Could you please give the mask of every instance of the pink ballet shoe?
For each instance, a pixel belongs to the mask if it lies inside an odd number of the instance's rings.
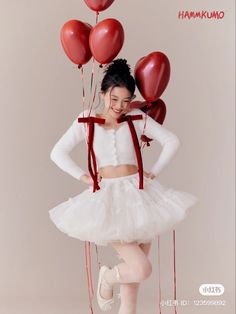
[[[113,287],[113,285],[109,284],[103,277],[105,271],[109,269],[106,265],[104,265],[100,268],[99,275],[97,291],[97,300],[98,304],[101,309],[101,310],[106,311],[111,310],[111,304],[115,303],[114,302]],[[101,284],[103,284],[108,288],[112,290],[112,298],[110,299],[106,299],[101,296],[100,291]]]

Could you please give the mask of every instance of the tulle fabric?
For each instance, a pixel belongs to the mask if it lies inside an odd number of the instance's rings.
[[[101,189],[93,193],[92,186],[87,187],[84,191],[49,210],[49,214],[50,218],[59,230],[65,233],[69,236],[85,241],[95,242],[95,244],[105,246],[114,241],[145,243],[152,241],[157,236],[172,229],[187,216],[189,208],[196,204],[198,200],[196,196],[187,192],[178,190],[165,186],[158,181],[157,178],[151,179],[144,176],[144,189],[139,189],[139,175],[136,173],[131,175],[115,178],[103,178],[99,184]]]

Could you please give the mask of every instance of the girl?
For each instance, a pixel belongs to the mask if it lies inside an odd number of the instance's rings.
[[[101,96],[104,102],[103,110],[99,114],[92,110],[87,109],[81,112],[69,128],[53,147],[50,157],[61,169],[77,179],[89,185],[84,191],[49,210],[49,216],[58,229],[70,236],[84,241],[88,241],[105,246],[110,244],[113,248],[124,261],[111,268],[104,265],[100,268],[97,289],[97,300],[101,309],[106,311],[111,309],[111,305],[114,301],[113,288],[114,284],[120,284],[120,290],[121,304],[119,314],[136,314],[137,295],[139,283],[149,277],[152,271],[152,265],[148,257],[152,240],[157,236],[171,229],[186,217],[187,209],[197,203],[197,197],[189,193],[168,188],[162,185],[157,179],[158,174],[170,161],[175,154],[180,144],[178,137],[147,115],[145,120],[145,114],[141,109],[130,109],[130,103],[135,96],[135,81],[130,72],[130,67],[125,59],[116,59],[106,67],[101,85]],[[162,149],[161,154],[148,173],[143,168],[139,139],[143,131],[146,136],[160,142]],[[88,146],[88,163],[89,175],[70,158],[69,153],[77,144],[84,140]]]

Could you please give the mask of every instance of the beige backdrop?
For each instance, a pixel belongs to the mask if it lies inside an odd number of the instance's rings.
[[[56,141],[69,126],[82,107],[82,93],[80,73],[74,64],[69,61],[62,50],[59,35],[62,24],[71,19],[78,19],[95,25],[95,13],[88,8],[82,0],[58,1],[0,0],[1,59],[0,84],[1,94],[1,184],[0,239],[1,247],[0,270],[0,314],[7,314],[60,314],[89,313],[87,286],[85,271],[84,243],[60,232],[49,219],[48,210],[57,204],[84,190],[86,186],[63,172],[50,160],[49,154]],[[197,0],[193,1],[116,0],[110,8],[99,15],[99,20],[113,16],[123,24],[125,31],[125,43],[118,57],[126,58],[133,68],[138,59],[153,51],[162,51],[169,57],[172,69],[170,82],[162,97],[169,109],[164,125],[181,137],[182,145],[175,159],[160,175],[160,182],[192,193],[199,197],[199,203],[192,209],[189,218],[176,227],[177,299],[188,300],[191,305],[178,307],[178,314],[200,314],[234,313],[234,158],[234,1]],[[150,255],[154,267],[152,276],[141,285],[138,313],[158,314],[158,286],[157,241],[154,241]],[[173,256],[172,231],[161,237],[161,283],[163,300],[173,299]],[[221,20],[177,20],[178,10],[223,10],[226,16]],[[198,290],[202,283],[219,283],[225,286],[225,293],[218,297],[202,297]],[[98,247],[100,263],[113,264],[118,262],[115,252],[109,247]],[[159,143],[154,143],[149,151],[145,152],[145,169],[150,168],[160,150]],[[72,155],[85,169],[87,157],[85,145],[80,145]],[[227,305],[193,305],[193,300],[223,300]],[[94,284],[96,288],[98,270],[94,246],[92,246]],[[87,95],[88,97],[91,62],[85,66],[87,81]],[[173,307],[164,306],[163,313],[174,313]],[[100,314],[94,297],[95,312]],[[137,99],[141,99],[137,90]],[[117,306],[112,313],[117,313]]]

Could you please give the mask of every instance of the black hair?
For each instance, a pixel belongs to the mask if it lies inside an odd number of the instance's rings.
[[[127,64],[127,60],[119,58],[112,61],[110,64],[106,65],[106,67],[104,71],[105,74],[102,81],[101,86],[101,91],[105,93],[106,93],[109,88],[112,87],[112,89],[117,86],[118,87],[126,87],[130,92],[132,97],[134,95],[135,87],[135,80],[131,73],[130,69],[130,65]]]

